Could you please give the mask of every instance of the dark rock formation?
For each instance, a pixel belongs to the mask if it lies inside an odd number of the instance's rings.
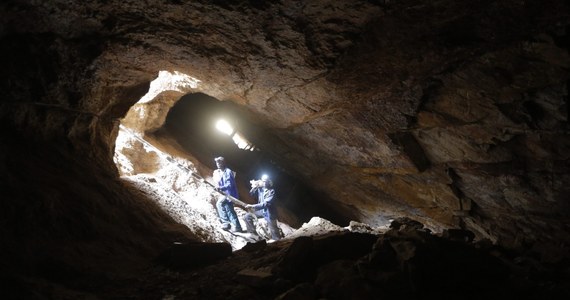
[[[570,8],[566,0],[494,1],[252,1],[114,1],[46,1],[10,0],[0,3],[0,263],[15,298],[77,298],[91,294],[103,298],[127,298],[145,291],[151,299],[169,296],[224,298],[225,287],[209,295],[199,284],[183,291],[168,285],[169,294],[158,293],[167,281],[150,284],[131,278],[176,241],[204,240],[201,234],[167,213],[131,183],[121,180],[113,158],[120,123],[157,140],[162,147],[193,163],[196,171],[211,172],[211,167],[192,153],[184,153],[171,136],[164,135],[167,113],[183,95],[200,93],[228,103],[233,113],[246,120],[240,131],[288,174],[313,190],[307,203],[288,199],[283,218],[294,223],[302,208],[378,227],[403,216],[415,220],[436,234],[451,228],[474,233],[474,239],[532,255],[517,261],[544,276],[540,269],[559,279],[568,263],[570,192],[570,141],[568,104]],[[435,261],[444,259],[444,265],[454,265],[460,257],[446,257],[438,252],[472,251],[443,241],[444,247],[425,231],[412,239],[395,237],[376,246],[381,253],[391,253],[388,246],[402,250],[378,263],[394,269],[375,271],[365,284],[353,269],[329,287],[326,270],[344,270],[354,259],[344,257],[313,270],[317,277],[307,285],[294,285],[282,278],[266,293],[249,288],[231,289],[235,298],[293,297],[300,290],[326,297],[340,296],[338,286],[359,287],[364,298],[377,293],[370,280],[394,285],[383,294],[448,291],[447,296],[460,296],[456,283],[475,290],[486,284],[506,283],[501,292],[526,286],[523,281],[475,281],[453,272],[441,277],[427,278],[428,270],[439,268]],[[473,253],[474,260],[462,267],[475,269],[478,277],[489,264],[495,279],[517,268],[502,268]],[[145,172],[161,167],[150,160],[136,171]],[[556,279],[540,283],[552,287],[552,296],[559,292]],[[171,80],[158,88],[151,84],[157,77]],[[192,281],[192,273],[180,276]],[[491,296],[483,289],[479,297]],[[237,265],[227,272],[241,271]]]

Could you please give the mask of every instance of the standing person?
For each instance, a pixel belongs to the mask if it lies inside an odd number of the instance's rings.
[[[242,229],[239,220],[235,211],[233,203],[228,196],[238,198],[237,186],[235,180],[235,172],[234,172],[226,166],[224,157],[217,157],[215,160],[217,168],[213,174],[214,181],[216,184],[216,190],[224,194],[224,197],[220,197],[216,203],[216,207],[218,211],[219,217],[222,224],[222,229],[227,230],[231,230],[230,222],[233,226],[233,232],[242,232]]]
[[[272,240],[278,240],[281,238],[279,229],[277,223],[277,211],[275,205],[275,191],[273,188],[273,184],[267,175],[263,175],[260,181],[251,181],[252,187],[250,191],[250,194],[258,199],[258,203],[253,205],[246,205],[246,208],[254,210],[254,213],[249,212],[244,216],[248,232],[256,234],[254,222],[258,217],[264,217],[268,224],[268,225]]]

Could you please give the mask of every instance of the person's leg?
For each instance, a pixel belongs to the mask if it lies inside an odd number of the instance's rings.
[[[227,216],[229,220],[234,226],[234,230],[240,232],[242,231],[241,225],[238,218],[237,214],[235,211],[234,206],[232,202],[228,201],[227,205],[226,206],[227,212]]]
[[[230,225],[227,212],[227,204],[229,201],[224,197],[219,199],[216,203],[216,206],[220,220],[223,229],[226,230],[230,228]]]
[[[244,215],[244,220],[246,224],[247,232],[254,234],[258,234],[257,233],[254,221],[255,221],[256,217],[254,214],[250,213],[246,213],[245,217]]]
[[[273,240],[279,240],[281,237],[278,225],[276,219],[270,219],[266,218],[271,235]]]

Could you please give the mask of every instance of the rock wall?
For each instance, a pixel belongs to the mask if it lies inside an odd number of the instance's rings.
[[[79,157],[88,164],[98,165],[108,176],[117,176],[112,157],[119,120],[145,94],[160,71],[178,72],[198,80],[190,90],[241,105],[255,123],[270,134],[251,134],[251,141],[272,153],[275,159],[334,200],[323,204],[336,211],[356,213],[360,221],[378,226],[399,215],[418,219],[435,231],[459,225],[500,243],[519,246],[538,241],[567,240],[569,164],[568,105],[568,30],[569,10],[566,1],[437,2],[409,1],[325,1],[264,3],[256,1],[211,2],[195,1],[190,2],[150,0],[141,3],[137,1],[49,1],[9,1],[1,5],[0,86],[4,92],[0,106],[0,119],[7,131],[37,142],[38,147],[62,146],[65,160]]]

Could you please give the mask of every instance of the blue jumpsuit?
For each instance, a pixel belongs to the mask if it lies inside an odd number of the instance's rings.
[[[255,214],[250,213],[246,214],[245,219],[248,230],[248,232],[255,233],[255,228],[253,224],[254,219],[263,216],[267,222],[273,240],[280,240],[280,234],[279,229],[277,225],[277,212],[274,201],[275,201],[275,190],[272,188],[253,188],[250,192],[250,194],[258,199],[258,203],[252,206],[255,212]]]
[[[236,213],[233,204],[227,196],[217,201],[216,205],[218,212],[219,216],[224,227],[228,228],[229,223],[233,224],[236,231],[242,231],[242,229]],[[218,169],[214,171],[214,177],[217,181],[217,186],[224,194],[232,196],[238,198],[237,186],[235,181],[234,172],[228,168]]]

